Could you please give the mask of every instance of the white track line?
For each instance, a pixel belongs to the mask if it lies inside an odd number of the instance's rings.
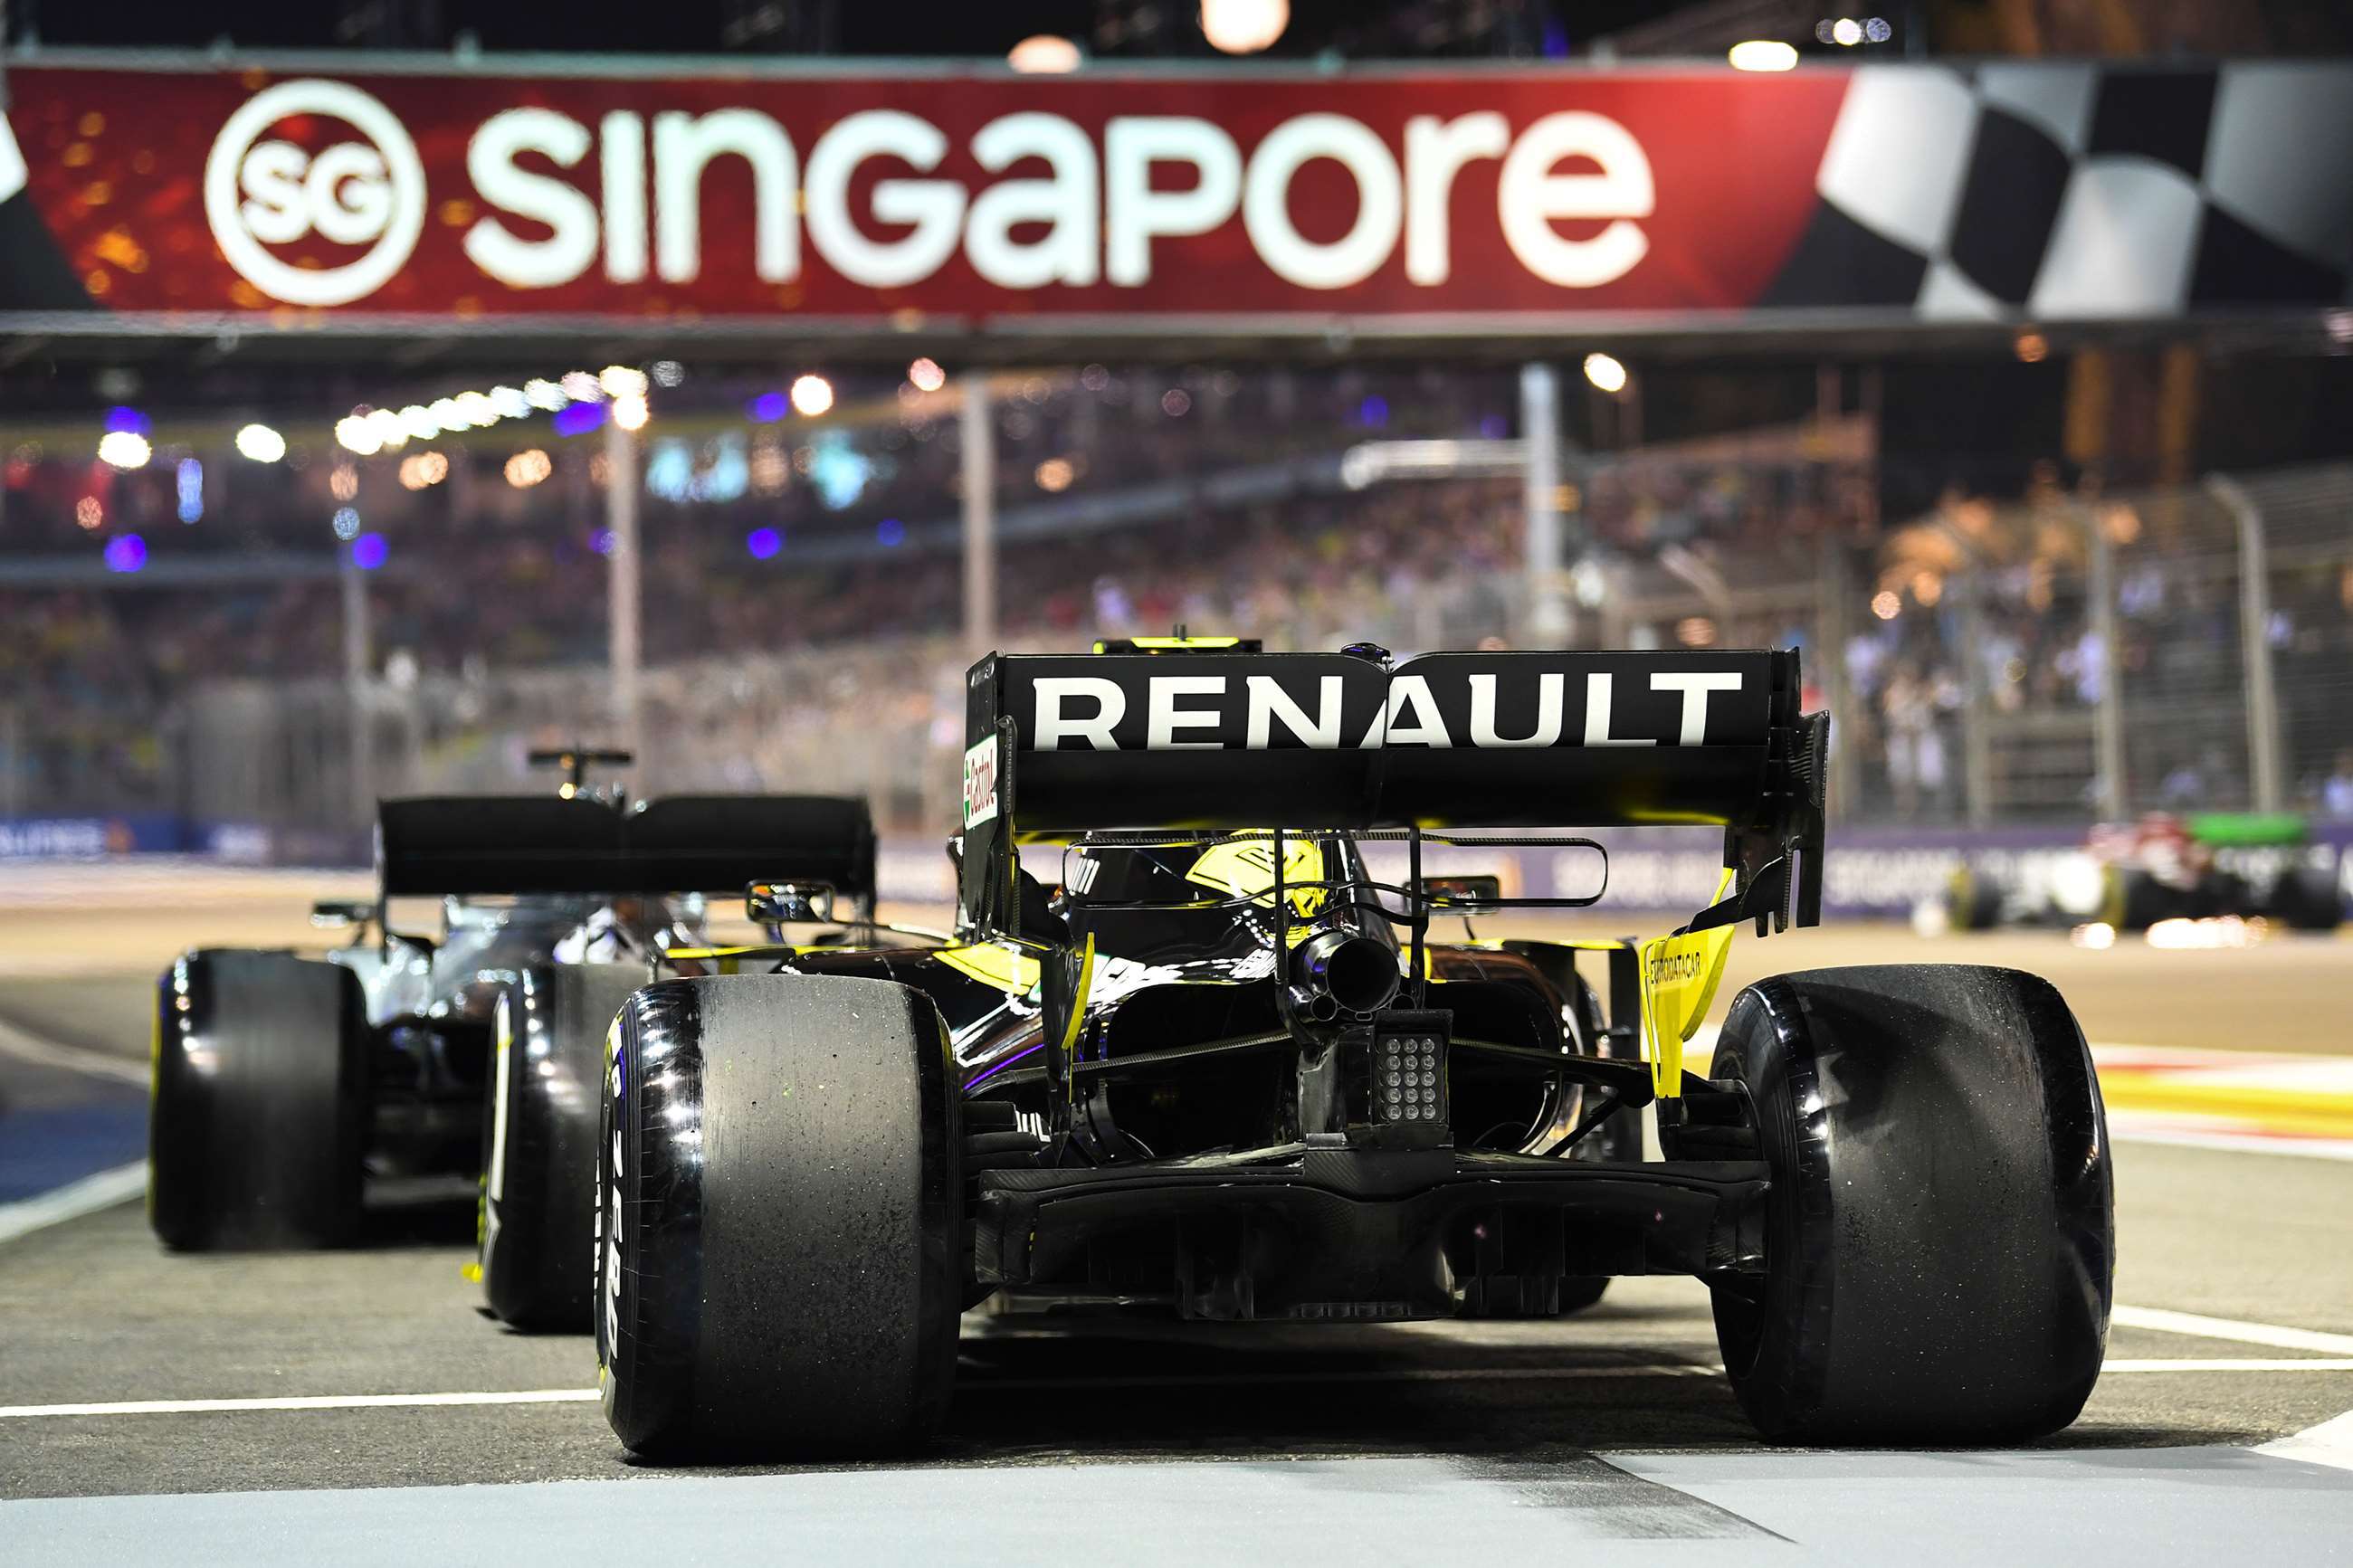
[[[966,1394],[1081,1389],[1261,1385],[1271,1384],[1428,1383],[1720,1376],[1722,1367],[1694,1362],[1584,1367],[1420,1368],[1324,1373],[992,1379],[967,1379],[960,1385]],[[473,1406],[590,1403],[599,1399],[598,1389],[511,1391],[137,1401],[0,1406],[0,1420],[150,1415],[277,1412],[436,1406]],[[2111,1360],[2103,1370],[2126,1373],[2243,1372],[2353,1372],[2353,1358],[2336,1359],[2248,1359]]]
[[[2110,1358],[2103,1363],[2102,1373],[2191,1373],[2353,1372],[2353,1358],[2179,1358],[2148,1359]]]
[[[2287,1437],[2259,1445],[2253,1451],[2263,1456],[2288,1459],[2353,1471],[2353,1412],[2349,1412]]]
[[[2353,1163],[2353,1140],[2280,1136],[2193,1129],[2170,1121],[2149,1126],[2134,1114],[2110,1111],[2110,1135],[2115,1142],[2161,1145],[2213,1151]]]
[[[147,1164],[142,1161],[95,1173],[37,1196],[0,1205],[0,1246],[47,1227],[83,1216],[142,1195],[146,1185]]]
[[[2353,1356],[2353,1335],[2327,1332],[2121,1304],[2112,1309],[2111,1324],[2200,1338],[2241,1342],[2338,1356]]]
[[[352,1409],[398,1407],[501,1405],[594,1402],[600,1396],[596,1388],[501,1392],[477,1392],[140,1401],[34,1405],[0,1406],[0,1419],[64,1416]]]
[[[151,1079],[150,1065],[145,1062],[66,1045],[35,1036],[4,1020],[0,1020],[0,1053],[30,1063],[145,1087]]]

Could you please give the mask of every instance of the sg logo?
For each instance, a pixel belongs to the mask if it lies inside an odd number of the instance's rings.
[[[301,79],[272,86],[248,100],[225,123],[207,157],[204,191],[207,219],[225,258],[254,287],[286,304],[340,306],[366,297],[394,276],[414,250],[427,213],[426,180],[414,142],[396,116],[373,96],[346,83]],[[259,139],[271,125],[294,115],[314,115],[348,123],[366,139],[331,145],[314,156],[290,142]],[[314,233],[336,246],[371,246],[366,254],[341,267],[319,269],[294,266],[267,248],[298,242]]]

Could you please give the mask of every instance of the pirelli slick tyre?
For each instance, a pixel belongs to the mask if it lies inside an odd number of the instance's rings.
[[[927,996],[891,981],[774,974],[671,980],[638,991],[621,1013],[607,1072],[599,1161],[597,1338],[605,1412],[628,1447],[659,1460],[843,1457],[906,1449],[935,1429],[950,1394],[963,1288],[959,1116],[944,1022]]]
[[[519,1330],[586,1333],[591,1327],[599,1107],[608,1032],[624,1002],[649,978],[643,963],[547,966],[527,970],[500,1001],[494,1033],[491,1093],[486,1097],[483,1184],[479,1237],[479,1268],[485,1308],[491,1315]]]
[[[2282,872],[2274,889],[2268,914],[2293,931],[2332,931],[2342,922],[2343,900],[2332,873],[2299,868]]]
[[[1991,931],[2000,923],[2005,890],[1999,880],[1964,866],[1953,871],[1945,894],[1945,907],[1950,929],[1962,931]]]
[[[1758,1281],[1713,1280],[1717,1329],[1727,1371],[1745,1411],[1768,1438],[1804,1443],[2002,1443],[2056,1431],[2078,1414],[2100,1372],[2113,1287],[2113,1194],[2103,1110],[2084,1037],[2062,997],[2045,980],[2010,970],[1957,965],[1896,965],[1811,971],[1762,981],[1736,996],[1721,1033],[1711,1076],[1746,1085],[1772,1182],[1767,1225],[1767,1273]]]
[[[356,976],[338,965],[284,953],[200,950],[180,959],[159,983],[150,1135],[149,1216],[158,1238],[175,1250],[308,1248],[342,1245],[355,1237],[360,1216],[367,1110],[365,1003]]]

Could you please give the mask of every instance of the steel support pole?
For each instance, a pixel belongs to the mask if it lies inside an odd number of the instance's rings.
[[[1961,609],[1964,644],[1963,773],[1966,820],[1972,826],[1985,826],[1992,820],[1994,786],[1991,736],[1990,698],[1981,650],[1985,645],[1984,569],[1973,561],[1966,569],[1961,587]]]
[[[964,626],[967,653],[975,658],[992,650],[997,639],[996,471],[993,415],[987,381],[976,372],[964,377],[960,433],[964,542],[963,561]]]
[[[374,719],[371,679],[372,626],[365,577],[347,548],[343,551],[339,576],[348,742],[349,800],[358,823],[374,822],[379,784],[375,776]]]
[[[1812,657],[1822,687],[1831,726],[1826,798],[1829,810],[1836,816],[1851,811],[1857,785],[1856,737],[1862,730],[1855,721],[1852,685],[1846,664],[1846,649],[1852,634],[1850,619],[1851,590],[1841,539],[1832,531],[1822,535],[1819,552],[1817,634]]]
[[[640,750],[639,674],[641,657],[641,560],[638,521],[638,437],[608,417],[606,426],[606,515],[610,542],[608,556],[608,654],[611,715],[616,731],[614,744],[635,754]]]
[[[1525,478],[1524,587],[1527,616],[1525,641],[1532,647],[1556,647],[1566,644],[1570,630],[1568,607],[1563,590],[1558,495],[1560,485],[1560,422],[1557,371],[1551,364],[1531,363],[1521,367],[1521,435],[1526,452]]]
[[[2269,631],[2271,616],[2266,532],[2260,509],[2242,486],[2226,475],[2213,473],[2204,482],[2209,492],[2232,515],[2238,534],[2242,655],[2248,701],[2249,758],[2252,805],[2260,811],[2278,811],[2283,805],[2284,763],[2284,731],[2278,706]]]
[[[2115,573],[2111,545],[2095,514],[2084,513],[2089,570],[2087,586],[2091,621],[2099,650],[2098,699],[2094,708],[2094,769],[2099,809],[2107,820],[2120,820],[2126,816],[2127,796]]]

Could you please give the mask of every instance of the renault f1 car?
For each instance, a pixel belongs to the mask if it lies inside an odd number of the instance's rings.
[[[833,1457],[904,1447],[933,1431],[952,1392],[959,1310],[995,1296],[1008,1310],[1149,1312],[1200,1321],[1543,1318],[1590,1302],[1610,1275],[1688,1273],[1708,1284],[1731,1386],[1762,1431],[1788,1441],[1995,1441],[2050,1431],[2073,1419],[2099,1372],[2112,1294],[2113,1199],[2102,1109],[2081,1030],[2047,982],[2006,969],[1916,965],[1801,971],[1756,984],[1735,998],[1707,1068],[1683,1061],[1735,934],[1817,922],[1822,852],[1823,717],[1800,713],[1794,652],[1334,654],[1267,654],[1236,650],[986,658],[970,670],[956,942],[920,952],[776,953],[734,975],[667,980],[637,993],[617,1019],[602,1094],[596,1318],[605,1411],[626,1446],[653,1458]],[[1641,942],[1432,941],[1440,918],[1594,901],[1607,860],[1599,844],[1542,828],[1690,823],[1723,836],[1719,897],[1672,934]],[[1497,881],[1423,876],[1422,851],[1431,845],[1543,847],[1594,865],[1593,890],[1548,900],[1503,897]],[[1647,1116],[1664,1157],[1648,1161],[1629,1125]]]
[[[481,1179],[479,1277],[488,1311],[522,1328],[587,1328],[597,1099],[607,1027],[626,997],[655,977],[707,969],[706,894],[760,883],[754,910],[786,895],[799,921],[831,913],[801,889],[818,882],[859,922],[871,924],[875,838],[864,802],[827,796],[676,796],[623,808],[584,789],[576,772],[563,795],[386,799],[378,809],[379,898],[373,905],[322,904],[317,921],[346,929],[353,940],[318,957],[284,951],[195,950],[176,960],[159,985],[151,1138],[150,1218],[156,1235],[173,1249],[330,1247],[355,1237],[367,1176],[475,1175]],[[434,937],[393,929],[387,900],[421,895],[442,900],[443,928]]]

